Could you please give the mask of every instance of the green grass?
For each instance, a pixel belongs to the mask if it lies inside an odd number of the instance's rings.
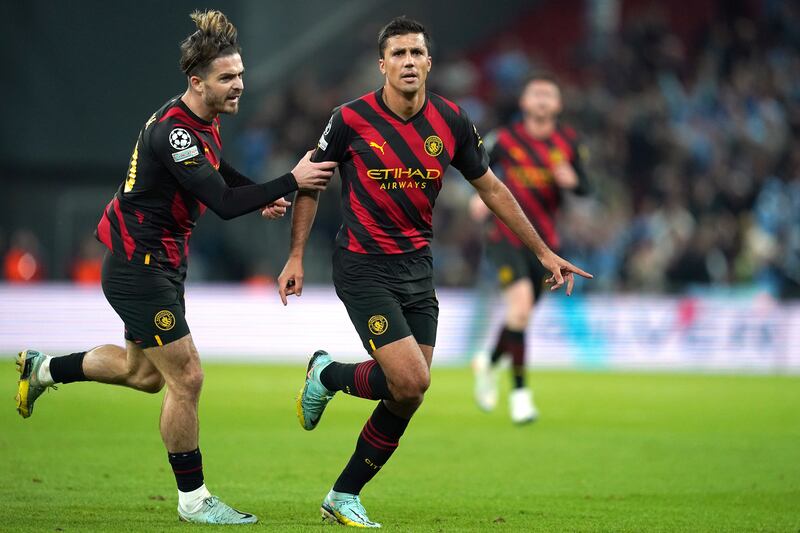
[[[503,408],[489,415],[478,412],[471,400],[471,377],[466,369],[434,369],[432,389],[392,460],[361,495],[371,517],[390,531],[800,531],[800,377],[545,372],[531,374],[542,418],[535,426],[512,427]],[[0,416],[0,531],[188,531],[199,528],[177,522],[175,484],[156,428],[161,398],[115,387],[84,383],[65,386],[40,398],[33,417],[23,421],[13,409],[14,368],[11,362],[2,370],[6,402]],[[208,365],[201,406],[201,444],[208,487],[232,505],[259,515],[261,523],[246,530],[295,531],[332,531],[320,524],[318,505],[350,455],[359,430],[372,408],[370,402],[340,395],[332,403],[315,432],[304,432],[295,419],[293,398],[303,376],[300,367]],[[208,532],[224,528],[200,527]]]

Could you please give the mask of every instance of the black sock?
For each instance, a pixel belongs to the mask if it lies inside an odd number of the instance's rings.
[[[168,453],[168,458],[173,470],[177,483],[179,491],[184,492],[190,492],[198,488],[203,485],[202,456],[198,448],[188,452]]]
[[[512,376],[514,388],[523,388],[525,385],[525,344],[524,331],[515,331],[508,330],[507,339],[507,350],[512,359]]]
[[[323,385],[331,391],[342,391],[348,394],[367,399],[393,399],[388,387],[388,383],[381,367],[375,360],[370,360],[356,364],[349,364],[333,362],[321,372],[320,379]]]
[[[87,352],[78,352],[69,355],[58,357],[53,357],[50,361],[50,373],[55,383],[68,383],[87,380],[82,368],[82,362]]]
[[[521,332],[511,330],[506,326],[504,326],[499,335],[494,349],[491,355],[490,361],[493,366],[497,364],[504,354],[508,353],[511,354],[512,345],[516,343]]]
[[[408,425],[409,421],[394,414],[381,401],[365,425],[357,441],[355,452],[339,477],[333,487],[333,491],[354,494],[359,494],[364,485],[371,480],[388,460],[398,445],[400,438]]]

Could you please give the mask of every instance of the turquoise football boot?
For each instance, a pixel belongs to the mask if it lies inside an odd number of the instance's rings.
[[[318,350],[311,357],[308,364],[305,382],[296,400],[296,407],[298,419],[302,427],[307,430],[313,430],[318,424],[326,406],[335,395],[335,391],[330,391],[320,382],[320,375],[323,369],[333,362],[328,353],[322,350]]]
[[[257,516],[247,513],[243,513],[229,506],[223,502],[216,496],[210,496],[204,500],[200,509],[192,513],[185,513],[178,507],[179,519],[186,522],[195,523],[229,525],[238,525],[253,524],[258,522]]]
[[[323,502],[320,509],[322,516],[323,522],[332,522],[352,527],[363,528],[382,528],[381,524],[371,521],[368,517],[366,511],[361,503],[358,495],[349,494],[330,491]]]
[[[42,394],[50,387],[56,388],[51,384],[42,384],[38,377],[38,372],[41,366],[49,356],[34,350],[27,349],[19,353],[16,363],[17,368],[20,374],[20,378],[18,381],[18,391],[16,397],[17,410],[23,418],[27,418],[31,416],[34,404],[37,398]]]

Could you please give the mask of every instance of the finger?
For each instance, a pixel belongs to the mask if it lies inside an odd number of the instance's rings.
[[[552,271],[554,282],[553,286],[551,287],[551,291],[559,289],[564,283],[564,279],[559,268],[556,270]]]
[[[594,276],[591,274],[569,263],[567,263],[567,267],[570,271],[575,273],[585,278],[589,279],[593,279]]]
[[[280,198],[273,203],[275,206],[282,207],[288,207],[292,205],[291,202],[283,198]]]
[[[568,272],[565,277],[567,280],[567,285],[566,292],[567,296],[571,296],[573,288],[574,284],[574,277],[572,272]]]
[[[337,167],[338,163],[334,161],[322,161],[324,162],[314,163],[316,167],[322,170],[331,171]]]
[[[288,302],[287,303],[287,299],[285,289],[283,285],[279,285],[279,294],[283,305],[286,306]]]
[[[295,278],[294,281],[294,287],[293,291],[298,297],[301,296],[303,287],[303,280],[301,279]]]

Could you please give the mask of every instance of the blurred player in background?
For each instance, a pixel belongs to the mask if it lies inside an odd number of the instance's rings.
[[[183,520],[196,523],[244,524],[258,521],[254,515],[237,511],[210,494],[204,484],[197,412],[203,377],[200,360],[185,318],[184,283],[186,276],[189,238],[197,220],[207,207],[226,220],[260,209],[265,219],[281,217],[289,204],[281,197],[296,190],[317,191],[324,189],[332,175],[333,163],[310,163],[310,151],[291,172],[267,183],[257,184],[240,174],[222,159],[219,114],[236,114],[243,89],[243,66],[235,28],[220,11],[194,12],[191,16],[198,29],[181,43],[180,67],[187,77],[188,87],[183,94],[173,97],[148,119],[139,135],[128,168],[127,177],[103,213],[97,228],[97,238],[108,248],[102,267],[102,286],[106,298],[125,324],[126,347],[106,345],[61,357],[51,357],[34,350],[20,352],[18,364],[21,375],[18,386],[17,409],[24,418],[31,416],[35,400],[52,384],[91,381],[121,385],[154,394],[166,386],[159,428],[179,488],[178,516]]]
[[[588,189],[582,161],[585,150],[578,144],[575,131],[558,123],[557,119],[562,107],[560,90],[554,78],[547,74],[533,74],[526,80],[519,102],[522,119],[487,136],[487,143],[492,167],[517,200],[528,218],[551,249],[558,251],[560,244],[556,228],[556,218],[566,191],[584,195]],[[481,410],[492,411],[498,403],[498,366],[503,356],[510,356],[513,381],[509,402],[511,418],[514,423],[533,422],[538,416],[531,390],[526,387],[525,331],[535,304],[543,294],[543,287],[550,272],[542,266],[537,257],[511,229],[496,217],[491,217],[486,242],[488,257],[497,271],[498,279],[503,289],[506,306],[505,320],[491,354],[479,353],[472,362],[475,375],[475,398]],[[479,195],[474,195],[470,202],[471,213],[476,220],[483,221],[492,213]]]
[[[378,35],[379,67],[386,80],[383,87],[336,109],[320,139],[313,161],[338,161],[342,182],[343,224],[337,236],[333,262],[334,285],[371,359],[358,364],[335,363],[325,351],[318,351],[310,358],[305,383],[297,401],[298,417],[305,430],[315,429],[327,404],[337,391],[379,402],[357,439],[355,452],[321,505],[322,518],[357,527],[381,527],[369,519],[358,494],[390,458],[430,384],[430,368],[437,332],[438,305],[432,281],[432,260],[430,247],[432,210],[446,169],[451,164],[469,180],[485,203],[507,224],[544,264],[556,289],[565,283],[570,294],[575,274],[591,277],[552,252],[537,234],[507,188],[492,174],[481,137],[464,110],[446,99],[426,91],[426,79],[431,67],[429,38],[422,24],[402,17],[392,20]],[[303,252],[316,211],[318,194],[301,192],[296,195],[289,258],[277,282],[284,305],[288,294],[301,295],[303,283]]]

